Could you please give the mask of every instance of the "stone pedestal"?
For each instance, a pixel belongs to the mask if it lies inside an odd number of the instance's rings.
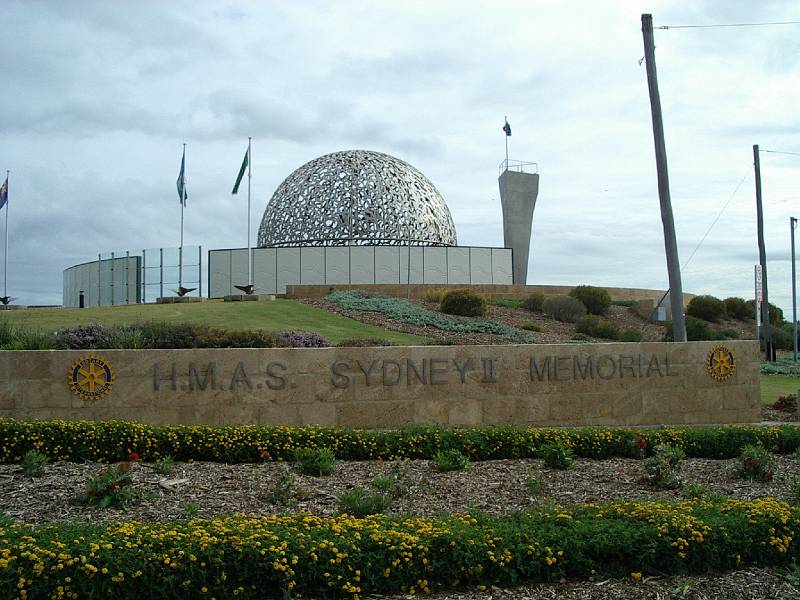
[[[527,284],[527,277],[533,212],[538,194],[539,180],[539,175],[535,173],[528,173],[505,170],[499,177],[499,186],[503,215],[504,247],[513,248],[513,284]]]

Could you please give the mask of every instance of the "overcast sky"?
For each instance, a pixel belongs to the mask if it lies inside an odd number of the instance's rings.
[[[450,206],[461,245],[503,246],[497,166],[504,157],[503,116],[512,127],[510,158],[538,162],[541,181],[534,215],[529,283],[666,288],[667,276],[657,185],[640,16],[651,11],[656,26],[800,20],[800,5],[790,1],[526,2],[431,1],[227,2],[215,1],[51,2],[2,1],[3,50],[0,54],[0,171],[11,170],[8,289],[20,304],[60,304],[62,269],[106,252],[179,245],[180,207],[175,186],[183,142],[187,143],[188,206],[185,216],[186,244],[200,244],[206,249],[246,246],[246,195],[229,195],[250,135],[253,139],[253,231],[274,190],[293,169],[322,154],[354,147],[386,152],[411,163],[430,178]],[[656,30],[656,52],[680,262],[685,263],[743,177],[742,186],[682,274],[685,292],[753,297],[753,265],[758,262],[752,147],[800,154],[800,24],[764,27]],[[800,155],[761,153],[770,300],[791,311],[789,215],[800,215]]]

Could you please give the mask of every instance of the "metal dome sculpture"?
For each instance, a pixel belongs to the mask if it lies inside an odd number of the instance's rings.
[[[291,173],[277,189],[266,207],[258,233],[258,246],[263,247],[366,245],[408,245],[449,246],[457,244],[455,227],[446,203],[433,185],[423,174],[408,163],[383,153],[361,150],[334,152],[312,160]]]

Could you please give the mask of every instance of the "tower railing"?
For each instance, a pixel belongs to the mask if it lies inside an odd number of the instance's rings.
[[[504,159],[499,166],[499,175],[506,171],[513,171],[523,173],[531,173],[538,174],[538,163],[511,159]]]

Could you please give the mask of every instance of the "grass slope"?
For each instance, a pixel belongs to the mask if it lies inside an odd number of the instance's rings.
[[[761,404],[771,404],[778,400],[779,397],[797,393],[800,388],[800,377],[788,375],[762,375],[760,379],[761,399]]]
[[[405,345],[419,345],[427,340],[423,337],[385,330],[334,314],[291,300],[276,299],[268,302],[233,302],[211,301],[203,303],[130,305],[111,307],[94,307],[82,309],[32,309],[0,312],[0,318],[9,322],[13,325],[46,331],[53,331],[81,324],[100,323],[107,325],[152,321],[186,322],[230,330],[255,330],[276,331],[297,330],[318,332],[333,343],[354,338],[377,338]]]

